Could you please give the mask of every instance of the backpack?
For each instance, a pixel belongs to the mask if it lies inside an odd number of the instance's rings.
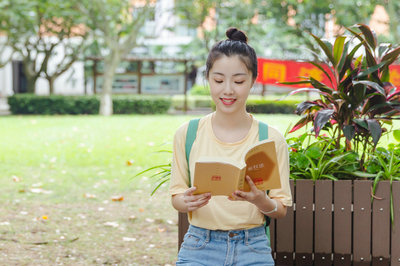
[[[187,131],[186,136],[185,149],[186,159],[188,167],[189,187],[191,187],[190,171],[189,166],[189,158],[192,147],[197,135],[198,126],[200,119],[201,118],[196,118],[198,119],[194,119],[190,120]],[[260,121],[259,122],[259,140],[261,141],[267,139],[268,139],[268,125]],[[266,223],[264,224],[267,236],[269,240],[270,238],[270,234],[269,225],[271,221],[270,217],[266,215],[264,215]],[[268,193],[270,191],[267,191],[267,195]]]

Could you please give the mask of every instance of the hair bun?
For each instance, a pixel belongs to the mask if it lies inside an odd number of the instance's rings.
[[[248,39],[246,35],[243,31],[236,29],[238,28],[230,27],[226,32],[226,36],[227,36],[229,40],[236,41],[240,41],[246,43]]]

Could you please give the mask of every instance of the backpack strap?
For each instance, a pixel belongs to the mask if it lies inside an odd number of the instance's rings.
[[[197,135],[198,126],[199,122],[200,119],[198,118],[196,119],[194,119],[190,120],[188,127],[186,136],[185,149],[187,165],[188,169],[189,187],[191,187],[190,169],[189,166],[189,158],[192,147]]]
[[[268,139],[268,125],[260,121],[259,122],[259,141],[261,141],[267,139]],[[269,223],[270,225],[271,219],[269,216],[265,215],[264,214],[265,219],[265,223],[266,233],[268,237],[269,238],[270,238]],[[267,190],[267,195],[269,192],[269,190]]]

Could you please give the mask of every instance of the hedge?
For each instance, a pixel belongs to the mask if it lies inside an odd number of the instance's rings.
[[[248,99],[247,102],[247,111],[251,113],[258,113],[269,114],[273,113],[288,114],[293,114],[296,109],[297,105],[302,101],[292,100],[288,100],[276,101],[272,100],[256,99]]]
[[[63,96],[59,95],[45,96],[41,96],[29,94],[18,94],[8,97],[8,103],[12,114],[42,114],[46,115],[59,114],[99,114],[100,96]],[[166,97],[156,96],[129,95],[125,96],[113,96],[113,114],[142,114],[165,113],[167,112],[171,105],[171,99]]]

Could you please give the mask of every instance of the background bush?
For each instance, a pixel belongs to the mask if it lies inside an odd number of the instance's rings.
[[[196,84],[196,85],[193,86],[190,90],[190,92],[189,90],[190,95],[210,95],[210,91],[209,86],[205,86]]]
[[[273,113],[288,114],[293,114],[297,106],[297,104],[301,101],[293,100],[285,100],[279,101],[275,100],[259,99],[248,99],[247,102],[247,111],[251,113],[260,113],[269,114]]]
[[[46,115],[61,114],[99,114],[100,96],[63,96],[59,95],[51,96],[41,96],[29,94],[16,94],[8,98],[8,103],[12,114],[42,114]],[[171,99],[167,97],[155,96],[130,95],[128,96],[113,96],[113,112],[116,114],[147,114],[166,113],[171,105]]]

